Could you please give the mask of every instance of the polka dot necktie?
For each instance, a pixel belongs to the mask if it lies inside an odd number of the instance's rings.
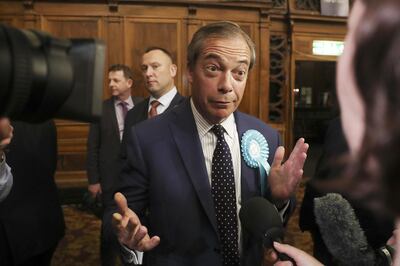
[[[150,110],[148,114],[148,118],[150,118],[155,116],[159,113],[157,113],[157,108],[160,104],[161,103],[156,100],[154,100],[150,103],[151,107]]]
[[[212,129],[213,133],[217,136],[217,144],[213,154],[211,177],[211,187],[214,203],[218,229],[222,246],[223,266],[239,266],[238,235],[238,228],[235,184],[232,159],[229,147],[224,137],[224,128],[220,125],[214,125]]]

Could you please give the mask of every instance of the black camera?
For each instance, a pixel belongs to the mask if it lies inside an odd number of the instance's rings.
[[[53,118],[58,118],[90,122],[98,119],[101,115],[102,108],[103,80],[105,61],[105,44],[101,41],[94,39],[62,39],[54,38],[48,34],[34,30],[23,30],[0,24],[0,116],[6,116],[13,120],[18,120],[33,123],[38,123]]]

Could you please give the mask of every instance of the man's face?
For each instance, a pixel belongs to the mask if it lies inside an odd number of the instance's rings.
[[[357,27],[361,20],[365,8],[361,1],[356,1],[349,17],[348,26],[348,30],[345,41],[345,47],[343,53],[340,57],[337,64],[337,91],[341,112],[343,130],[351,151],[353,153],[359,150],[364,133],[365,127],[364,117],[365,113],[365,107],[362,101],[356,84],[353,64],[355,51],[355,35]]]
[[[248,45],[242,38],[237,37],[229,39],[221,39],[211,38],[205,41],[201,52],[193,68],[188,70],[188,79],[192,86],[192,93],[193,101],[197,109],[204,118],[211,124],[216,124],[221,122],[237,109],[242,99],[245,88],[248,75],[250,60],[250,51]]]
[[[131,88],[133,81],[130,79],[125,78],[125,77],[122,70],[117,70],[119,71],[110,71],[108,76],[109,78],[109,87],[113,96],[117,97],[121,100],[126,100],[131,94]]]
[[[176,65],[172,63],[170,57],[160,50],[152,50],[142,56],[142,61],[141,68],[146,88],[153,97],[159,98],[173,88],[174,84],[174,78],[176,74],[177,69]]]

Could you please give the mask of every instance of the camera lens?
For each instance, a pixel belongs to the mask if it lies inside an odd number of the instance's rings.
[[[68,57],[68,50],[71,45],[70,40],[61,40],[53,38],[41,32],[30,30],[20,30],[0,24],[0,64],[1,68],[0,99],[0,114],[4,115],[16,120],[21,120],[29,122],[39,122],[52,118],[71,92],[74,80],[73,75],[73,69]]]

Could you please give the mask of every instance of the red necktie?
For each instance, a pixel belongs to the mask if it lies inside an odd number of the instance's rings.
[[[150,110],[148,114],[148,118],[151,118],[157,115],[158,114],[157,112],[157,108],[160,104],[161,103],[156,100],[154,100],[150,103],[151,107]]]

